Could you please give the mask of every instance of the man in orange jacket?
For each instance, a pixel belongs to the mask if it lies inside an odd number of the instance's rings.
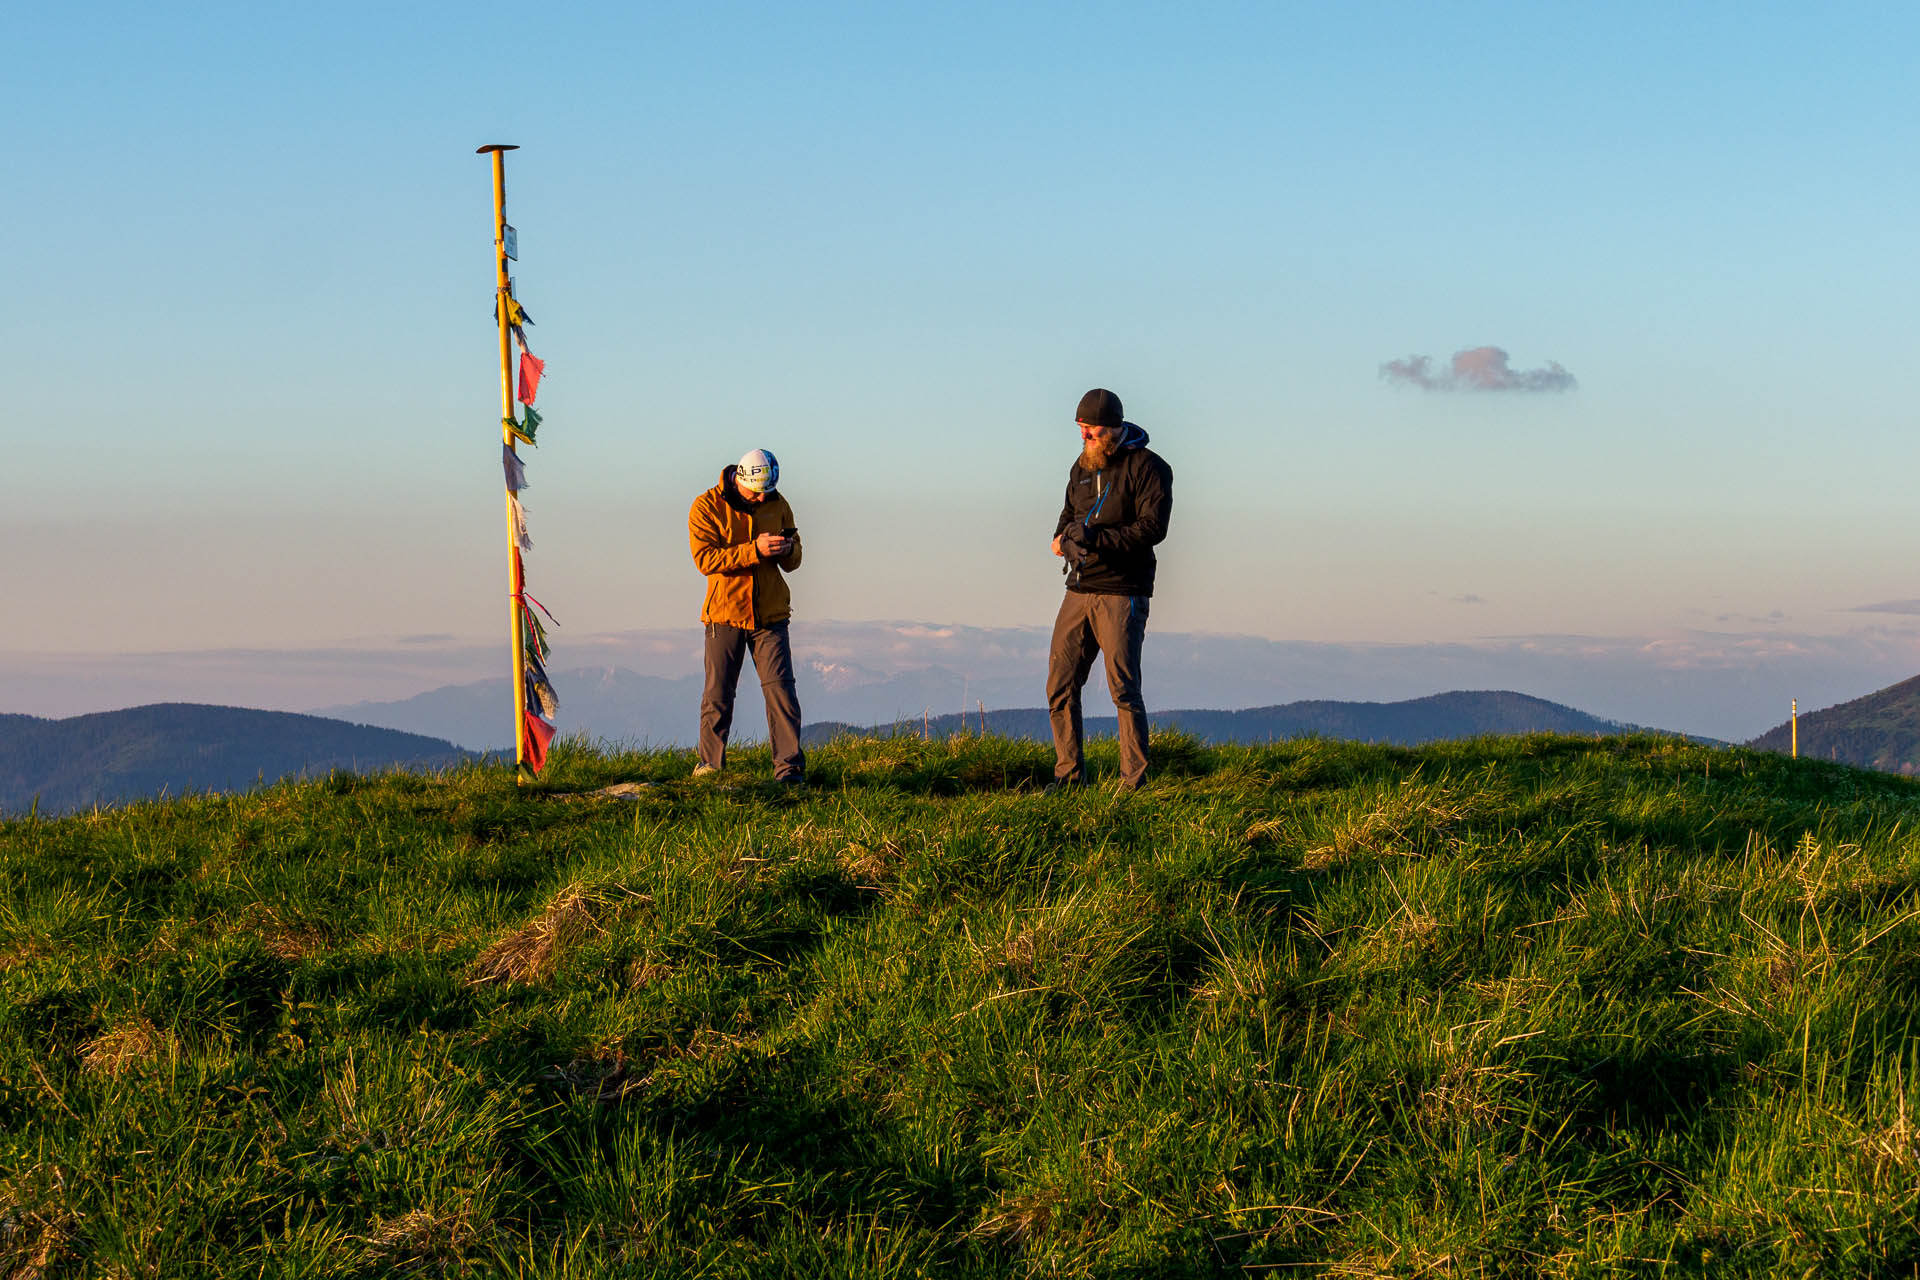
[[[790,595],[783,575],[801,564],[801,545],[790,505],[778,491],[779,465],[771,452],[758,448],[722,471],[718,484],[695,498],[689,513],[689,540],[693,561],[707,579],[701,620],[705,626],[705,680],[695,777],[722,770],[736,690],[746,650],[751,649],[764,694],[776,781],[791,785],[805,784],[805,757],[800,744],[801,719],[789,641]]]

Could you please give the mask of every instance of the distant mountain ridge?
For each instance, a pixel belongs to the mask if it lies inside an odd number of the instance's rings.
[[[1799,751],[1803,756],[1907,775],[1920,774],[1920,675],[1854,700],[1799,716]],[[1785,722],[1752,740],[1748,746],[1787,754],[1792,748],[1792,721]]]
[[[1250,744],[1311,735],[1340,739],[1408,745],[1481,736],[1545,732],[1576,734],[1621,733],[1638,728],[1524,694],[1510,691],[1455,691],[1387,703],[1314,700],[1240,710],[1189,709],[1148,712],[1151,728],[1185,731],[1206,742]],[[931,733],[937,736],[980,729],[982,717],[977,714],[901,720],[876,729],[840,722],[820,722],[807,726],[806,739],[817,743],[845,733]],[[988,734],[1050,741],[1050,723],[1044,707],[985,712],[984,719]],[[1110,736],[1118,729],[1115,716],[1087,717],[1084,722],[1088,735]]]
[[[340,769],[364,771],[389,767],[436,768],[462,762],[471,754],[441,739],[302,714],[187,703],[163,703],[55,720],[15,714],[0,715],[0,813],[18,814],[38,803],[40,812],[52,814],[166,794],[238,790],[290,776],[314,776]]]

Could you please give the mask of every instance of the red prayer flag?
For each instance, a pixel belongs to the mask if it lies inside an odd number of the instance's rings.
[[[529,405],[534,404],[538,385],[544,370],[544,362],[530,352],[522,349],[519,366],[519,402]]]
[[[555,735],[556,728],[530,711],[525,714],[526,736],[526,754],[527,762],[536,774],[544,767],[548,747]]]

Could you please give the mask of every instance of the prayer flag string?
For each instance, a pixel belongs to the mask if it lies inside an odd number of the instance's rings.
[[[515,295],[516,284],[506,274],[504,259],[500,264],[500,285],[495,298],[495,323],[509,331],[520,348],[514,397],[518,415],[503,417],[502,470],[508,501],[512,541],[513,593],[520,651],[523,761],[536,774],[544,767],[556,731],[555,720],[560,703],[546,669],[551,650],[542,616],[552,625],[559,625],[543,604],[526,592],[525,554],[533,549],[527,511],[519,495],[530,487],[526,465],[517,452],[516,443],[534,446],[542,417],[533,407],[545,369],[545,362],[532,353],[524,330],[534,322]],[[503,382],[508,371],[503,350]]]

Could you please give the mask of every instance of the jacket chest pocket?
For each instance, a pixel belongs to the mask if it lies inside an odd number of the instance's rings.
[[[1118,513],[1124,497],[1110,477],[1090,477],[1081,482],[1076,505],[1080,512],[1080,517],[1090,528],[1120,523]]]
[[[1131,504],[1130,496],[1116,480],[1107,485],[1094,486],[1087,491],[1086,504],[1086,523],[1092,527],[1101,527],[1127,523]]]

